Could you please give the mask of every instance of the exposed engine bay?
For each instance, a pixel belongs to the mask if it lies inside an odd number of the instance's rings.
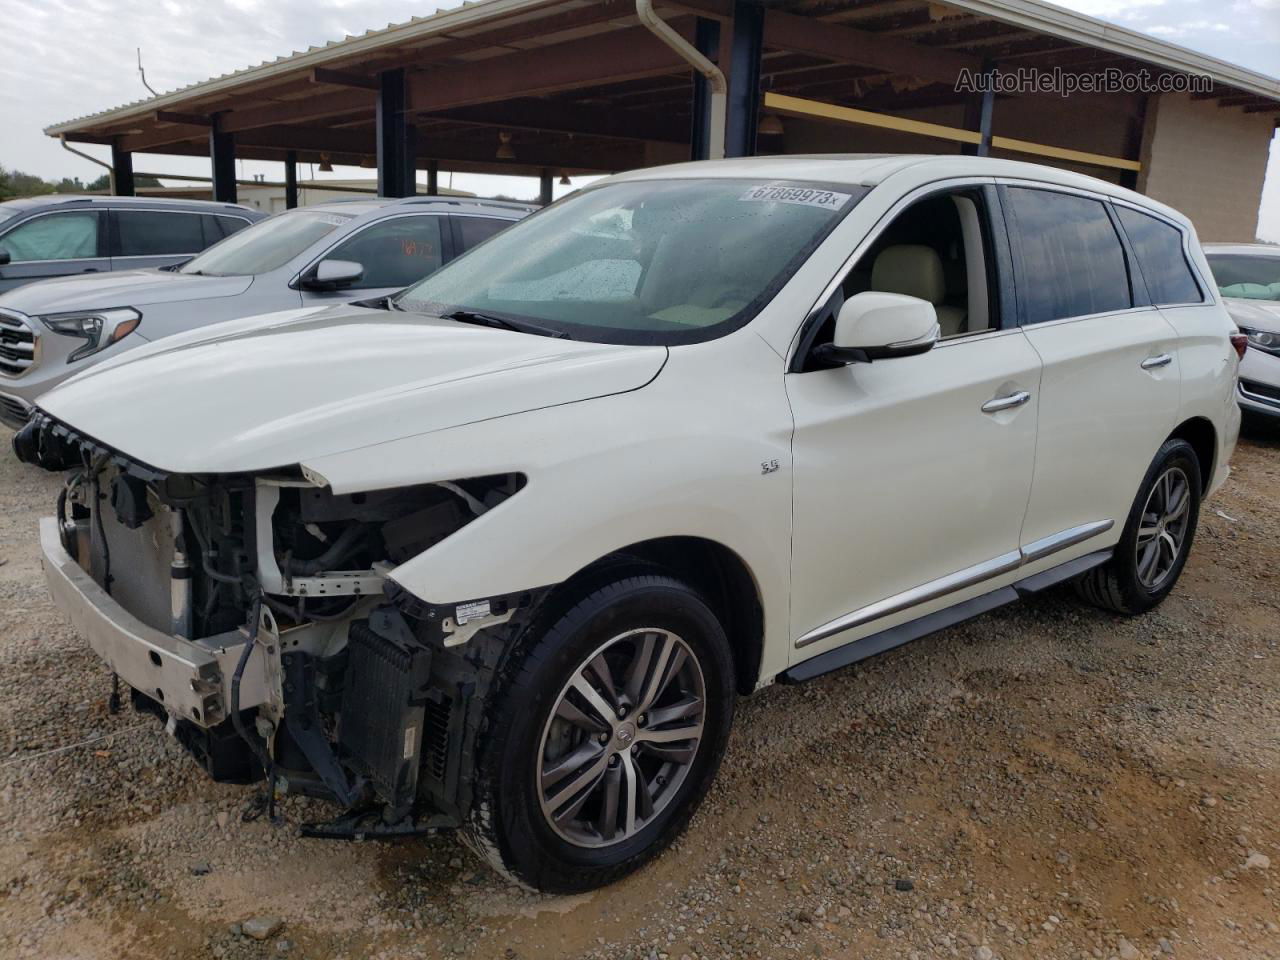
[[[68,585],[91,611],[76,623],[124,684],[136,709],[155,714],[216,780],[241,783],[268,779],[269,792],[302,793],[335,801],[345,813],[331,823],[306,825],[305,832],[327,836],[397,835],[459,824],[470,805],[472,756],[485,700],[508,638],[536,606],[535,592],[437,606],[407,594],[387,574],[518,492],[525,478],[510,474],[337,496],[296,467],[261,475],[180,475],[142,465],[43,415],[37,415],[13,442],[20,459],[66,475],[55,523]]]

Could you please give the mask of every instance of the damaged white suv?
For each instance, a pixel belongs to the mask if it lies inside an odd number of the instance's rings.
[[[47,579],[57,600],[143,708],[156,711],[213,776],[332,798],[343,812],[303,828],[315,836],[393,836],[456,825],[501,871],[544,891],[586,890],[625,875],[671,842],[707,791],[724,751],[737,696],[775,681],[803,681],[1067,579],[1104,608],[1134,615],[1157,605],[1176,583],[1194,537],[1201,500],[1225,479],[1240,420],[1233,394],[1242,342],[1223,308],[1188,220],[1113,184],[1037,166],[968,157],[780,157],[648,169],[604,180],[515,225],[390,301],[236,321],[144,346],[49,392],[14,443],[20,458],[67,474],[56,517],[41,521]]]

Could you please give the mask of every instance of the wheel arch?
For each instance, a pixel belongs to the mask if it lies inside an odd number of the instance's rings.
[[[756,688],[761,670],[764,636],[764,612],[761,592],[755,576],[738,553],[718,541],[696,536],[665,536],[624,546],[592,562],[554,589],[549,600],[554,606],[558,594],[567,598],[577,591],[578,585],[607,574],[611,567],[639,563],[679,579],[695,589],[708,603],[724,628],[734,661],[735,685],[744,696]]]
[[[1182,439],[1192,447],[1196,455],[1201,474],[1201,496],[1208,491],[1213,475],[1217,453],[1217,433],[1211,421],[1206,418],[1197,416],[1186,420],[1173,430],[1168,439]]]

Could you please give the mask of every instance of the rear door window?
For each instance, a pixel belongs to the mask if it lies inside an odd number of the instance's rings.
[[[1037,188],[1010,187],[1005,190],[1011,230],[1011,244],[1018,266],[1017,292],[1023,323],[1036,323],[1127,309],[1133,305],[1124,249],[1104,204],[1096,199]]]
[[[455,225],[455,238],[458,255],[462,254],[500,232],[516,221],[491,217],[469,216],[455,216],[451,218]]]
[[[99,213],[91,211],[69,211],[39,216],[18,224],[0,238],[0,248],[8,252],[12,263],[93,258],[102,256],[99,234]]]
[[[114,214],[116,226],[116,239],[112,256],[165,256],[197,253],[206,247],[200,216],[195,214],[155,211],[115,210]]]
[[[1182,232],[1170,224],[1131,208],[1115,205],[1115,209],[1134,253],[1141,273],[1153,302],[1157,305],[1169,305],[1203,302],[1203,295],[1185,255]]]

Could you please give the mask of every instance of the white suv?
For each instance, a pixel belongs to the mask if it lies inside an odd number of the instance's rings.
[[[961,157],[778,157],[645,169],[599,182],[513,226],[379,308],[352,305],[266,325],[237,321],[144,346],[50,392],[14,443],[22,459],[69,473],[58,516],[41,522],[48,581],[55,597],[144,708],[157,712],[214,776],[332,797],[348,812],[304,829],[319,836],[382,836],[456,825],[500,871],[544,891],[586,890],[625,875],[673,840],[708,789],[724,750],[737,696],[775,681],[800,682],[1066,580],[1109,611],[1138,615],[1171,591],[1190,551],[1202,499],[1224,481],[1240,420],[1233,394],[1242,342],[1219,300],[1190,223],[1176,212],[1108,183],[1034,165]]]

